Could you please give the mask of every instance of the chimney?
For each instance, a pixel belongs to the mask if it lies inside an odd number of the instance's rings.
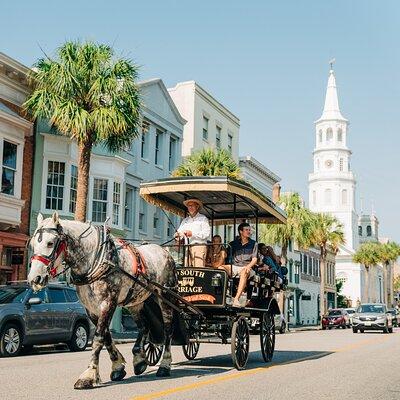
[[[272,190],[272,201],[276,204],[278,201],[280,196],[281,186],[278,182],[274,184]]]

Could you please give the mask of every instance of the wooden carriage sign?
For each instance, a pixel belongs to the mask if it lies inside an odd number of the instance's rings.
[[[182,268],[177,269],[178,277],[178,293],[186,300],[195,304],[200,304],[206,306],[217,306],[224,305],[225,298],[227,277],[225,271],[205,268]]]

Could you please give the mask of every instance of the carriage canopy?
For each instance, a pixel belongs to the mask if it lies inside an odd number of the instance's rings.
[[[186,177],[168,178],[152,181],[142,182],[140,188],[140,194],[147,202],[184,218],[186,211],[183,201],[192,198],[196,198],[203,202],[202,212],[216,224],[231,223],[235,220],[244,219],[261,223],[286,223],[286,214],[273,201],[246,182],[232,179],[225,177],[200,177]]]

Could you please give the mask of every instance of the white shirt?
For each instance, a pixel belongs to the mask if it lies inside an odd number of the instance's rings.
[[[185,231],[191,231],[192,235],[189,239],[189,244],[206,244],[210,237],[211,231],[210,225],[207,217],[202,214],[198,213],[193,217],[189,216],[183,219],[178,229],[179,234]]]

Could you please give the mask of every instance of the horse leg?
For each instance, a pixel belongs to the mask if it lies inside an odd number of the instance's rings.
[[[96,318],[98,319],[92,345],[92,356],[88,367],[79,377],[74,386],[75,389],[90,389],[100,384],[99,365],[99,358],[100,352],[105,343],[105,335],[115,309],[115,305],[108,299],[100,304],[100,315]]]
[[[160,304],[161,309],[164,323],[165,341],[163,357],[159,367],[156,373],[157,377],[169,377],[171,373],[172,354],[171,353],[172,330],[173,312],[172,308],[161,301]]]
[[[133,366],[135,375],[140,375],[145,372],[148,366],[144,350],[144,346],[146,338],[148,334],[148,328],[147,324],[145,320],[141,314],[142,306],[140,308],[136,306],[137,307],[127,307],[133,317],[137,326],[138,330],[138,336],[132,349],[133,359]]]
[[[112,371],[109,378],[113,381],[120,381],[124,378],[126,374],[125,367],[126,362],[123,356],[119,351],[115,345],[110,332],[108,327],[104,337],[104,342],[107,350],[109,354],[110,359],[112,362]]]

